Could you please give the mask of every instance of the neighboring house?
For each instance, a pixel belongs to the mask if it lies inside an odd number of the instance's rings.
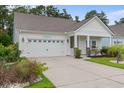
[[[112,30],[114,34],[113,39],[113,43],[116,44],[124,44],[124,24],[119,24],[111,26],[110,27],[111,31]]]
[[[19,45],[19,49],[21,52],[21,56],[30,57],[44,57],[59,56],[74,55],[74,48],[80,48],[82,52],[82,54],[86,54],[86,48],[99,48],[99,49],[103,46],[109,46],[113,43],[112,39],[114,35],[115,37],[115,33],[112,32],[109,27],[108,27],[96,16],[87,20],[82,21],[77,23],[77,22],[70,20],[60,18],[48,17],[44,16],[40,16],[29,14],[15,13],[14,20],[14,31],[13,35],[14,39],[14,43],[18,43]],[[104,40],[106,39],[107,41]],[[102,43],[105,42],[104,44]]]

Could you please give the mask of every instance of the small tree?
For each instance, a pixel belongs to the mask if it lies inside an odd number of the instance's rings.
[[[108,53],[109,55],[113,57],[117,57],[117,64],[118,62],[118,61],[123,60],[122,54],[123,56],[124,52],[124,45],[114,45],[110,47],[109,46]]]
[[[123,55],[124,51],[124,46],[122,45],[114,45],[110,47],[109,46],[108,53],[109,55],[113,57],[116,57],[118,52],[121,52]]]

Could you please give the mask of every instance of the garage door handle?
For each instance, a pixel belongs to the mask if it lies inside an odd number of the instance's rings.
[[[48,51],[48,49],[45,50]]]

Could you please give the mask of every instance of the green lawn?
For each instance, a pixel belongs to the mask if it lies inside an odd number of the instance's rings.
[[[44,76],[43,75],[43,80],[40,81],[36,83],[30,85],[28,88],[55,88],[54,84],[47,78]]]
[[[119,64],[110,62],[110,60],[115,60],[115,58],[111,58],[104,57],[100,58],[95,58],[87,59],[87,61],[94,62],[96,63],[105,65],[119,68],[124,69],[124,64]]]

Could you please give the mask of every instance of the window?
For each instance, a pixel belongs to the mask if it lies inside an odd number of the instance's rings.
[[[59,40],[57,40],[57,43],[59,43]]]
[[[61,41],[62,44],[64,41]]]
[[[114,41],[114,44],[120,44],[124,43],[120,40],[116,40],[118,41]]]
[[[33,40],[33,42],[36,42],[38,40]]]
[[[55,40],[53,40],[53,43],[55,43]]]
[[[44,44],[46,41],[47,40],[43,40]]]
[[[70,39],[70,48],[74,48],[74,36],[71,36]]]
[[[96,41],[93,40],[91,43],[91,48],[96,48]]]
[[[48,44],[49,43],[52,41],[48,40]]]
[[[31,39],[28,39],[28,42],[31,42]]]
[[[117,44],[122,44],[122,41],[117,41]]]
[[[41,40],[38,41],[41,42]]]
[[[22,42],[24,42],[24,38],[22,38]]]

